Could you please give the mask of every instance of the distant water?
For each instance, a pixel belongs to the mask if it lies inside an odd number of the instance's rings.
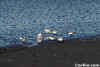
[[[34,46],[39,44],[36,42],[37,34],[40,32],[45,33],[42,31],[46,28],[53,30],[57,30],[58,33],[57,33],[56,37],[64,37],[65,39],[86,37],[91,36],[95,36],[100,34],[100,0],[0,0],[0,46],[2,47],[7,46],[12,44],[19,45],[23,43],[18,39],[20,38],[18,37],[25,36],[26,40],[25,44],[28,46]],[[70,36],[66,33],[69,32],[73,32],[73,35]],[[44,34],[43,34],[44,36],[46,35]]]

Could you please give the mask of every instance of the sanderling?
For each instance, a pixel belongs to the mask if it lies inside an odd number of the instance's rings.
[[[25,41],[25,37],[21,37],[19,38],[21,41]]]
[[[57,34],[57,31],[56,30],[52,30],[51,33],[56,34]]]
[[[37,36],[37,41],[38,43],[42,42],[43,36],[42,38],[42,33],[40,32]]]
[[[72,32],[68,32],[69,35],[72,35],[74,33]]]
[[[49,36],[44,39],[46,40],[55,40],[56,38],[52,36]]]
[[[44,29],[44,32],[49,33],[51,33],[51,30],[47,29]]]
[[[57,38],[58,41],[62,42],[64,40],[63,37],[61,37]]]

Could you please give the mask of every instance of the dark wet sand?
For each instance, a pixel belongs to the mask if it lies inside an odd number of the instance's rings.
[[[100,64],[100,40],[94,40],[90,39],[92,40],[82,40],[84,41],[76,40],[67,40],[61,43],[56,41],[43,42],[40,46],[36,46],[31,48],[23,47],[11,48],[5,49],[1,49],[0,52],[0,67],[74,67],[74,64],[79,63],[96,64]]]

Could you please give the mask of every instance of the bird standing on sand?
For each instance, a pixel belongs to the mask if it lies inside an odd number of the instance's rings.
[[[40,43],[42,42],[43,38],[41,31],[37,36],[37,42]]]

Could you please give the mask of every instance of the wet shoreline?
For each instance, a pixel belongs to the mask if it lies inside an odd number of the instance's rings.
[[[0,53],[1,53],[5,52],[3,53],[11,51],[12,52],[19,50],[17,51],[22,50],[25,48],[26,50],[26,48],[30,49],[35,47],[39,48],[44,47],[54,46],[52,45],[56,46],[60,46],[58,45],[63,46],[73,46],[71,47],[80,46],[78,47],[83,46],[94,47],[92,46],[96,47],[99,46],[100,42],[99,43],[100,39],[100,38],[86,38],[88,39],[84,38],[77,38],[73,39],[69,39],[61,41],[61,42],[57,40],[45,40],[40,43],[37,43],[39,44],[34,46],[28,47],[26,45],[22,44],[18,45],[14,45],[14,44],[9,46],[9,45],[5,47],[1,48],[3,47],[0,47]]]
[[[20,46],[15,48],[11,48],[5,49],[4,48],[5,52],[2,51],[1,53],[0,51],[0,65],[6,66],[5,65],[5,64],[11,67],[42,67],[40,66],[46,67],[50,67],[48,66],[55,67],[62,67],[60,66],[64,67],[67,66],[71,67],[74,66],[75,63],[82,63],[95,64],[93,63],[99,64],[100,62],[100,40],[89,39],[87,40],[77,40],[73,39],[75,40],[67,40],[62,42],[52,41],[47,41],[43,42],[38,46],[34,46],[29,48],[29,47]],[[0,50],[1,51],[1,49]]]

